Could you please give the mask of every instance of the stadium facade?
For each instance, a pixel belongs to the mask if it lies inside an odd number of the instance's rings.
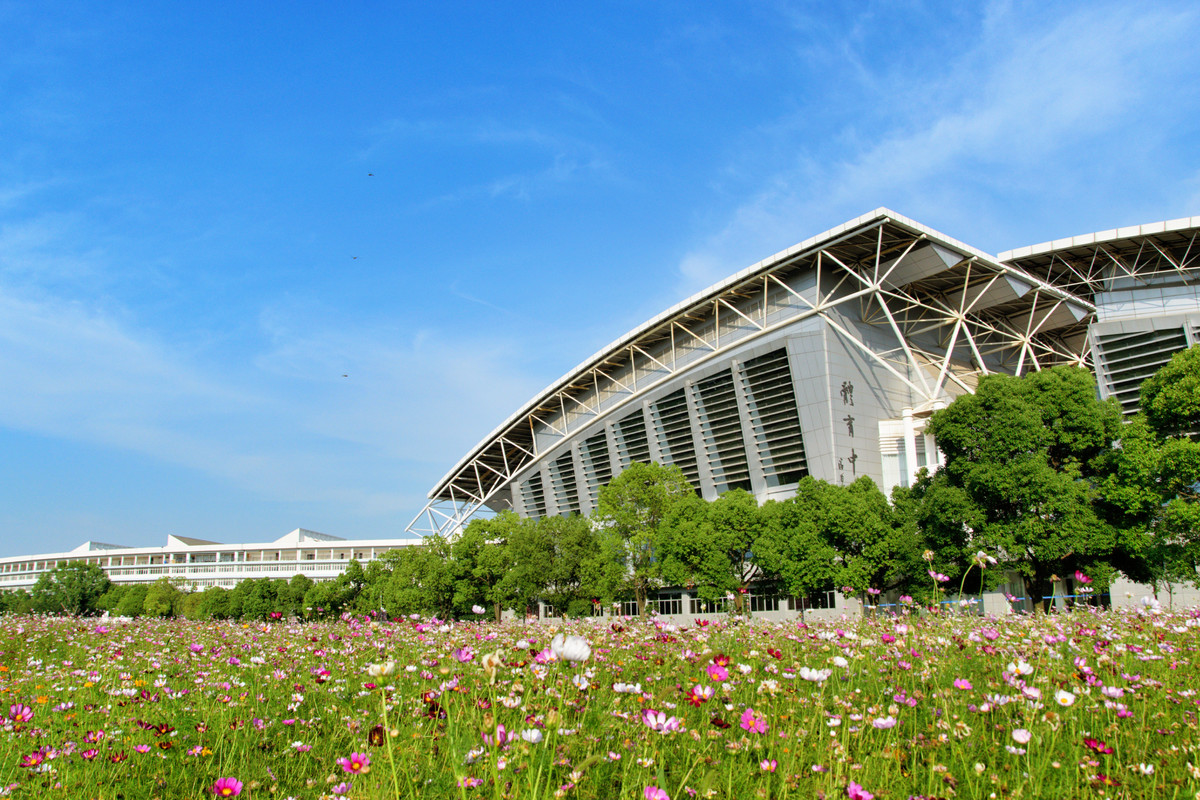
[[[885,491],[909,483],[921,467],[938,467],[937,444],[924,431],[928,417],[991,373],[1022,374],[1066,363],[1094,368],[1102,397],[1117,397],[1127,414],[1136,411],[1139,384],[1178,351],[1200,340],[1200,216],[1100,232],[990,255],[882,207],[761,261],[682,302],[621,337],[539,393],[464,456],[429,493],[429,502],[408,528],[409,532],[451,534],[477,513],[510,509],[526,517],[592,512],[600,487],[635,460],[676,464],[709,500],[734,487],[746,488],[761,501],[790,496],[799,478],[806,475],[841,484],[866,474]]]

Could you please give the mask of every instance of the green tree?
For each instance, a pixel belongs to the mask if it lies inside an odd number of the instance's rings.
[[[117,610],[120,616],[131,617],[140,617],[144,612],[144,603],[148,590],[148,586],[144,584],[135,584],[127,587],[127,591],[122,596],[119,602]]]
[[[510,606],[516,588],[515,581],[507,578],[513,567],[508,541],[522,525],[522,521],[514,512],[506,511],[492,518],[473,520],[453,541],[451,546],[453,571],[455,576],[454,602],[457,613],[463,616],[471,613],[471,608],[478,604],[491,607],[496,621],[500,620],[503,609]]]
[[[750,584],[761,572],[752,558],[752,548],[765,531],[765,515],[752,494],[742,489],[734,489],[709,504],[694,495],[681,501],[665,518],[660,542],[661,574],[666,583],[685,587],[699,598],[710,601],[734,593],[737,613],[745,612],[744,595]]]
[[[395,616],[417,613],[432,614],[446,619],[453,614],[455,577],[452,570],[450,542],[443,536],[428,536],[422,545],[408,546],[387,556],[394,559],[390,576],[385,584],[382,599],[383,606],[390,615]],[[324,584],[318,584],[314,589],[318,589]]]
[[[152,583],[148,589],[143,602],[143,613],[148,616],[161,617],[174,617],[184,594],[165,576]]]
[[[1200,433],[1200,345],[1194,345],[1189,349],[1176,353],[1169,362],[1143,383],[1140,392],[1141,409],[1150,427],[1163,437],[1186,435]]]
[[[201,618],[218,619],[218,620],[229,619],[234,616],[231,604],[231,591],[221,587],[214,586],[205,589],[200,595],[200,600],[198,612]]]
[[[608,578],[635,596],[640,614],[645,615],[648,593],[659,583],[660,569],[657,551],[664,521],[674,508],[695,493],[679,466],[669,465],[633,463],[599,492],[594,520],[599,525],[603,555],[615,559],[612,563],[622,570],[619,574],[609,572]]]
[[[97,565],[80,562],[72,562],[58,566],[55,570],[41,575],[32,590],[34,610],[45,613],[58,613],[76,615],[94,615],[100,613],[100,598],[111,588],[111,582],[105,572]]]
[[[566,517],[557,516],[540,519],[535,524],[538,531],[544,532],[549,544],[543,598],[555,608],[571,616],[587,616],[593,611],[593,599],[599,601],[604,592],[598,581],[592,580],[591,576],[599,570],[600,548],[596,532],[590,520],[577,514]],[[611,602],[611,596],[606,601]]]
[[[1096,514],[1094,481],[1097,471],[1121,431],[1120,411],[1116,403],[1098,401],[1093,376],[1082,368],[1058,367],[1022,377],[994,376],[983,377],[974,394],[959,397],[947,408],[935,413],[928,427],[946,457],[946,465],[931,480],[930,491],[936,495],[947,486],[962,491],[955,503],[970,501],[962,512],[979,523],[943,526],[939,534],[964,572],[974,551],[983,550],[1000,558],[1004,566],[1021,574],[1029,597],[1040,598],[1050,595],[1052,578],[1080,569],[1103,580],[1118,543],[1117,530]]]
[[[1122,535],[1114,565],[1133,580],[1151,585],[1156,593],[1177,583],[1199,584],[1197,570],[1200,565],[1200,443],[1189,436],[1200,428],[1200,400],[1193,394],[1200,385],[1200,348],[1181,352],[1143,384],[1141,394],[1143,413],[1134,416],[1122,430],[1119,445],[1105,456],[1098,485],[1103,513]]]
[[[539,520],[519,519],[509,528],[505,559],[508,564],[508,570],[501,579],[497,594],[505,599],[506,607],[522,617],[531,610],[536,610],[536,603],[547,594],[554,568],[553,562],[555,547],[552,531],[558,529],[568,518],[555,516]],[[575,515],[569,519],[579,519]]]
[[[802,597],[836,589],[849,589],[858,595],[869,590],[909,590],[917,571],[924,572],[920,556],[922,541],[912,518],[892,507],[871,479],[864,476],[847,486],[835,485],[809,477],[802,478],[792,499],[767,505],[763,532],[754,547],[756,561],[766,573],[777,575],[789,593]]]

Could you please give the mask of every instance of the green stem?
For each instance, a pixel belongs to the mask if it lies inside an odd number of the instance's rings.
[[[392,738],[390,734],[389,723],[386,705],[386,689],[380,686],[381,710],[383,729],[384,742],[387,750],[391,775],[396,797],[400,796],[399,784],[395,765]]]

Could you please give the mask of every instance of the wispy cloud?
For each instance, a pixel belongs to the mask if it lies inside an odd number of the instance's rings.
[[[761,179],[757,190],[729,214],[724,225],[688,253],[679,264],[681,291],[693,291],[764,255],[883,204],[966,238],[982,231],[978,216],[992,214],[992,230],[1005,224],[995,218],[1022,212],[1000,206],[1025,204],[1025,214],[1040,214],[1039,202],[1058,203],[1075,192],[1077,206],[1093,203],[1091,177],[1113,173],[1111,158],[1141,163],[1160,142],[1155,127],[1171,123],[1172,106],[1196,106],[1194,97],[1163,98],[1160,86],[1187,84],[1200,62],[1191,44],[1200,27],[1200,16],[1191,7],[1085,6],[1056,16],[999,2],[990,8],[971,47],[948,54],[941,74],[873,73],[866,58],[846,58],[861,100],[883,105],[874,112],[891,118],[890,126],[864,144],[852,128],[844,131],[836,146],[801,148],[801,156]],[[1146,191],[1132,176],[1127,177],[1129,192]]]
[[[0,287],[0,373],[5,376],[6,391],[0,394],[0,426],[135,452],[211,475],[272,501],[335,501],[364,516],[417,509],[423,500],[412,480],[432,483],[436,474],[540,386],[523,376],[517,351],[498,340],[455,340],[430,330],[411,337],[389,330],[355,330],[343,325],[315,326],[308,320],[264,314],[265,344],[252,369],[223,375],[118,317],[78,303],[24,296]]]

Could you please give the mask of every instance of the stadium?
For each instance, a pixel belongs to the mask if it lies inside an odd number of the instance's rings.
[[[923,432],[929,416],[992,372],[1018,375],[1061,364],[1087,365],[1095,370],[1102,397],[1116,397],[1127,414],[1137,411],[1138,385],[1177,353],[1200,340],[1200,216],[1076,236],[991,255],[882,207],[771,256],[678,304],[611,343],[535,396],[464,456],[430,491],[427,504],[407,530],[421,534],[452,534],[476,514],[510,509],[526,517],[592,512],[600,487],[634,461],[676,464],[708,500],[739,486],[763,500],[788,497],[803,475],[842,484],[867,474],[886,492],[939,461],[936,443]]]
[[[674,306],[608,345],[532,398],[471,450],[434,486],[406,533],[452,535],[476,515],[510,509],[527,518],[592,512],[601,487],[634,461],[676,464],[707,500],[741,486],[760,500],[789,497],[802,476],[844,484],[866,474],[887,492],[940,461],[935,440],[924,433],[928,417],[991,373],[1021,374],[1065,363],[1093,368],[1102,397],[1116,397],[1127,414],[1137,410],[1139,384],[1181,350],[1200,342],[1200,216],[1076,236],[991,255],[882,207],[771,256]],[[352,558],[364,561],[421,540],[410,538],[352,541],[299,529],[273,542],[228,544],[171,536],[163,548],[134,548],[88,542],[70,552],[0,559],[0,588],[25,588],[63,562],[86,561],[103,567],[115,583],[149,582],[168,575],[196,586],[229,586],[246,577],[336,577]],[[769,615],[796,611],[791,598],[751,597],[751,609]],[[659,597],[666,614],[695,611],[685,593],[675,591]],[[1111,591],[1114,604],[1147,590],[1118,582]],[[852,599],[831,595],[822,605],[840,611],[855,611]],[[1007,611],[1004,588],[985,600],[985,610]]]

